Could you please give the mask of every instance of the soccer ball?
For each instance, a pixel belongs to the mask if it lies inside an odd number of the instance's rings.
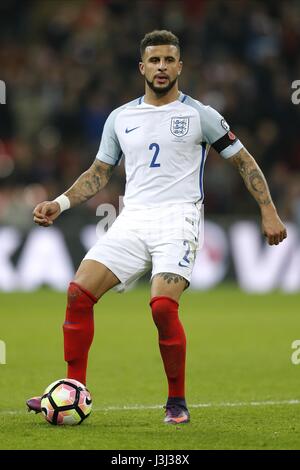
[[[46,389],[42,397],[41,404],[41,411],[47,421],[54,425],[71,425],[80,424],[90,415],[92,407],[92,401],[90,393],[84,385],[78,381],[66,378],[58,380],[50,384]]]

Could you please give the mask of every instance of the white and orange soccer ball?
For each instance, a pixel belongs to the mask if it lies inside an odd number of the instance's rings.
[[[90,393],[83,384],[73,379],[66,379],[68,378],[58,380],[50,384],[46,389],[42,397],[41,404],[42,413],[48,422],[54,425],[73,425],[80,424],[90,415],[92,407],[92,399]]]

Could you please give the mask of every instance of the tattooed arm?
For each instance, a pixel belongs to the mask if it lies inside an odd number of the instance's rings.
[[[243,148],[228,160],[239,170],[247,188],[257,202],[261,210],[262,222],[262,230],[270,245],[277,245],[287,237],[286,229],[279,217],[271,197],[269,189],[263,173],[254,159],[247,151],[245,148]]]
[[[64,194],[70,200],[70,207],[73,207],[90,199],[101,189],[107,184],[111,176],[114,166],[108,164],[96,159],[87,171],[80,175],[78,179],[74,183]],[[42,226],[47,226],[52,225],[54,220],[60,215],[60,205],[55,201],[44,201],[36,206],[33,212],[34,218],[34,222]]]
[[[64,194],[70,199],[71,208],[81,203],[86,201],[91,198],[101,189],[106,185],[110,178],[113,170],[114,166],[108,164],[96,159],[88,170],[81,174],[79,178],[75,182]]]

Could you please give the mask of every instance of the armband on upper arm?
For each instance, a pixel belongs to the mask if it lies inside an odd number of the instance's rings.
[[[211,145],[218,153],[220,153],[228,147],[238,141],[237,137],[230,131],[227,133]]]

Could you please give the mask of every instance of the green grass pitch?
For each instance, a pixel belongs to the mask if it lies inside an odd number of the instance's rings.
[[[0,339],[6,343],[7,363],[0,366],[0,449],[154,449],[158,450],[195,449],[300,449],[300,367],[291,363],[292,342],[300,337],[299,295],[287,295],[277,292],[267,295],[248,295],[231,286],[224,286],[208,292],[188,292],[183,295],[180,305],[180,315],[185,327],[188,340],[187,365],[187,398],[191,413],[191,423],[184,426],[167,426],[162,423],[167,388],[157,343],[157,335],[148,304],[149,290],[147,285],[124,294],[108,293],[96,307],[96,332],[90,355],[88,385],[93,397],[93,412],[87,421],[76,427],[51,427],[41,416],[27,413],[24,401],[29,397],[41,393],[49,383],[65,376],[61,327],[65,309],[65,295],[47,290],[30,293],[0,294]]]

